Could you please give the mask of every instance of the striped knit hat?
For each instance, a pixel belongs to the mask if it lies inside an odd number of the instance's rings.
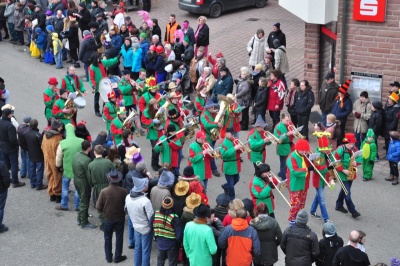
[[[168,197],[164,198],[164,199],[162,203],[162,207],[167,210],[167,209],[171,209],[173,207],[174,203],[173,199],[171,197]]]
[[[340,92],[344,94],[346,94],[349,88],[350,84],[352,80],[348,79],[350,80],[346,80],[346,82],[341,85],[339,89]]]

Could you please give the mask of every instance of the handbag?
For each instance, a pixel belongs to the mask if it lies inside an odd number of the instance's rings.
[[[31,43],[32,49],[30,49],[31,51],[31,56],[35,58],[40,57],[40,51],[36,44],[32,41]]]
[[[46,50],[46,51],[44,55],[44,63],[49,64],[53,63],[55,62],[53,52],[50,49]]]

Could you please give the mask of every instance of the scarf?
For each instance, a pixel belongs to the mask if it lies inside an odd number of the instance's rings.
[[[343,108],[344,104],[344,98],[346,97],[340,98],[340,97],[338,94],[335,99],[335,100],[339,100],[340,102],[340,107]]]
[[[195,34],[195,38],[197,42],[198,36],[198,35],[204,24],[199,24],[199,26]]]
[[[288,93],[286,98],[285,101],[285,105],[289,107],[293,107],[294,102],[295,98],[296,90],[298,88],[292,88],[294,89],[290,89],[289,93]]]

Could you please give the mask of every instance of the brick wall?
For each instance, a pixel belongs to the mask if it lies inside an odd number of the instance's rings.
[[[304,79],[308,80],[313,89],[315,95],[317,98],[319,83],[319,68],[320,36],[320,25],[305,23],[305,31],[304,54]]]

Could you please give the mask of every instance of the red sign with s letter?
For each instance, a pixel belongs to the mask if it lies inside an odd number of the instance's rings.
[[[384,22],[385,20],[386,12],[387,0],[354,0],[353,15],[353,19],[356,20],[364,21],[379,22]]]

